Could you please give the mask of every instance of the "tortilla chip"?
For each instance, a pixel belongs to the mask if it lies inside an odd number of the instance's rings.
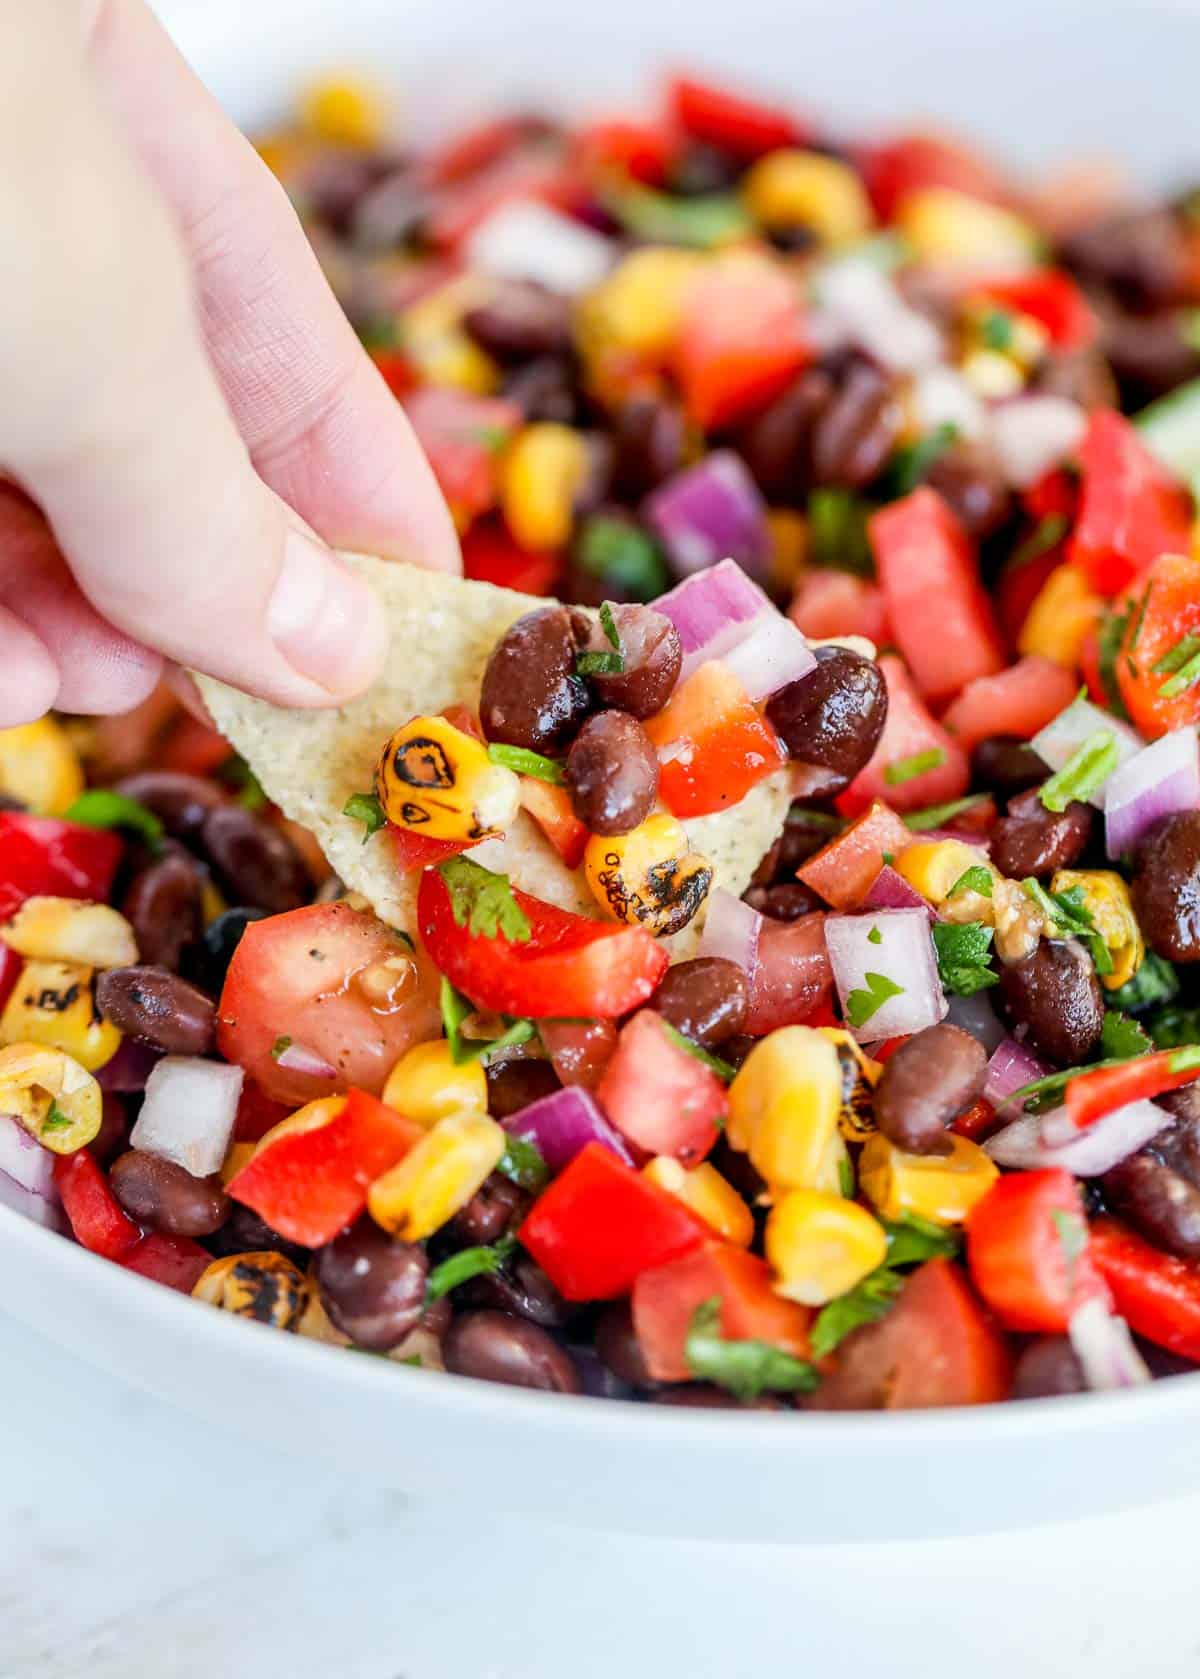
[[[372,790],[374,769],[383,745],[396,728],[416,714],[435,714],[456,703],[477,708],[483,670],[494,646],[511,623],[546,600],[393,562],[353,555],[346,560],[369,581],[380,598],[391,630],[390,654],[382,677],[363,695],[338,710],[285,710],[200,675],[196,679],[216,725],[250,766],[269,796],[289,817],[312,830],[334,870],[347,887],[368,899],[381,919],[410,933],[415,929],[418,872],[400,873],[385,829],[363,842],[363,825],[341,814],[350,795]],[[783,826],[789,802],[786,770],[758,784],[736,807],[685,823],[691,846],[711,861],[716,884],[739,896]],[[506,836],[473,847],[470,855],[532,895],[577,912],[598,916],[597,906],[581,871],[568,871],[528,814],[522,811]],[[695,952],[704,912],[670,941],[675,960]]]

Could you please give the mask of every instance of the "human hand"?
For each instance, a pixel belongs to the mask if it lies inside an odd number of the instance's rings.
[[[32,719],[51,706],[94,713],[124,711],[147,696],[165,659],[192,666],[286,706],[335,705],[370,683],[384,654],[384,634],[370,591],[337,562],[327,542],[457,571],[459,550],[449,515],[405,419],[335,303],[281,188],[187,67],[141,0],[0,0],[0,224],[6,229],[0,344],[0,544],[0,728]]]

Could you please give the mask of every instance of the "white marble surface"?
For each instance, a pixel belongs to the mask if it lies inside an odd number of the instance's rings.
[[[764,1672],[846,1673],[853,1679],[1014,1679],[1194,1679],[1200,1667],[1195,1575],[1200,1498],[1040,1533],[898,1547],[795,1548],[651,1542],[519,1525],[489,1510],[485,1487],[472,1509],[416,1508],[397,1495],[211,1431],[132,1388],[98,1374],[0,1315],[0,1677],[11,1679],[607,1679],[733,1679]],[[263,1392],[264,1406],[286,1403],[286,1395]]]

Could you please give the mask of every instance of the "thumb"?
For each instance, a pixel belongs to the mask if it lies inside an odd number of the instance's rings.
[[[367,686],[382,661],[385,631],[371,591],[258,479],[204,352],[181,247],[168,217],[109,125],[85,75],[77,35],[57,5],[22,15],[29,53],[16,55],[21,73],[0,76],[0,145],[10,124],[21,163],[0,181],[0,214],[30,231],[5,282],[10,304],[0,316],[0,379],[24,398],[0,416],[0,456],[43,508],[81,588],[98,612],[123,631],[172,658],[284,705],[334,704]],[[64,90],[62,102],[44,97],[54,82]]]

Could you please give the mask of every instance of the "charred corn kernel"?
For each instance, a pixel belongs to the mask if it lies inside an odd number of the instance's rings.
[[[61,816],[84,790],[84,777],[78,754],[65,728],[48,715],[34,722],[0,731],[0,792],[16,800],[35,815]]]
[[[775,1274],[775,1292],[805,1305],[820,1306],[850,1290],[886,1260],[887,1236],[879,1221],[857,1203],[814,1189],[793,1189],[781,1197],[766,1220],[765,1255]]]
[[[439,1039],[414,1046],[399,1059],[389,1075],[382,1093],[383,1102],[427,1129],[453,1113],[464,1111],[486,1113],[488,1104],[487,1080],[481,1062],[477,1060],[458,1065],[453,1062],[448,1041]]]
[[[882,1066],[866,1054],[849,1032],[837,1027],[824,1027],[816,1029],[835,1046],[841,1073],[841,1101],[838,1122],[841,1137],[851,1141],[861,1141],[875,1130],[873,1111],[873,1091],[882,1073]]]
[[[1063,562],[1052,571],[1033,600],[1018,633],[1018,651],[1023,655],[1040,655],[1073,670],[1078,668],[1083,645],[1101,615],[1103,602],[1091,589],[1083,572],[1073,564]]]
[[[438,1121],[398,1164],[371,1185],[368,1196],[368,1212],[382,1228],[409,1241],[421,1241],[442,1227],[477,1191],[504,1154],[508,1136],[494,1120],[481,1112],[456,1113]]]
[[[911,247],[915,260],[967,266],[977,264],[999,265],[1026,264],[1037,254],[1039,242],[1031,223],[1001,207],[950,188],[930,187],[905,196],[897,217],[896,229]]]
[[[576,497],[588,472],[588,451],[585,436],[573,427],[551,422],[541,422],[526,426],[508,450],[500,469],[500,501],[506,522],[518,543],[535,551],[565,548],[571,535]]]
[[[624,835],[591,837],[585,847],[583,863],[586,880],[598,904],[612,919],[643,926],[657,936],[672,934],[691,922],[712,886],[712,870],[707,860],[689,849],[686,831],[674,817],[659,812]]]
[[[320,1128],[335,1119],[345,1105],[345,1096],[335,1095],[312,1100],[268,1130],[254,1146],[256,1153],[263,1151],[272,1144],[287,1136],[300,1134]]]
[[[1024,388],[1026,381],[1025,372],[1015,360],[1003,352],[985,348],[969,349],[961,361],[959,370],[976,395],[987,400],[999,400],[1019,394]]]
[[[707,1161],[689,1169],[671,1156],[656,1156],[643,1168],[643,1175],[665,1191],[677,1197],[720,1236],[738,1246],[749,1247],[754,1235],[753,1214],[743,1198],[725,1178]]]
[[[1133,978],[1145,957],[1144,939],[1132,905],[1128,886],[1120,875],[1110,870],[1058,870],[1051,881],[1051,891],[1055,893],[1067,891],[1074,887],[1082,887],[1085,905],[1112,960],[1112,972],[1099,976],[1105,989],[1116,990]]]
[[[235,1142],[230,1146],[220,1169],[221,1183],[228,1184],[253,1157],[257,1151],[257,1144],[250,1142]]]
[[[138,962],[138,950],[132,927],[119,912],[105,904],[60,897],[37,896],[27,899],[11,920],[0,927],[0,940],[25,958],[75,963],[102,969],[129,966]]]
[[[82,965],[42,961],[27,961],[0,1017],[0,1044],[37,1043],[62,1051],[92,1073],[107,1064],[122,1042],[119,1030],[99,1016],[95,1007],[92,968]]]
[[[804,568],[808,544],[807,522],[802,515],[787,509],[771,509],[766,516],[770,546],[770,582],[772,591],[786,597],[793,591]]]
[[[829,1149],[837,1131],[842,1101],[842,1073],[836,1045],[818,1031],[804,1026],[791,1026],[769,1033],[751,1052],[730,1086],[727,1136],[732,1146],[749,1153],[750,1159],[772,1191],[815,1187],[828,1172]]]
[[[71,1154],[88,1145],[99,1132],[102,1118],[102,1094],[94,1076],[69,1055],[33,1042],[15,1042],[0,1050],[0,1111],[11,1115],[48,1150],[57,1154]]]
[[[957,840],[921,841],[908,846],[896,857],[893,866],[912,887],[936,907],[941,907],[967,870],[983,866],[995,878],[984,852]]]
[[[298,1331],[310,1301],[311,1285],[294,1264],[282,1254],[271,1251],[253,1251],[218,1259],[207,1267],[193,1288],[193,1297],[226,1311],[293,1333]]]
[[[858,174],[842,161],[820,153],[787,148],[771,152],[753,165],[742,183],[742,197],[751,216],[771,230],[800,227],[811,230],[821,244],[828,246],[844,245],[863,237],[872,225],[871,205]]]
[[[891,1221],[910,1213],[944,1224],[961,1223],[998,1177],[998,1168],[977,1144],[962,1136],[947,1134],[950,1152],[944,1155],[919,1155],[903,1152],[880,1133],[867,1140],[859,1160],[859,1185],[881,1218]]]
[[[385,746],[376,771],[376,791],[389,821],[432,839],[473,842],[503,831],[513,820],[519,807],[520,783],[515,772],[491,762],[485,744],[439,716],[417,716],[394,733]]]
[[[300,98],[300,115],[303,126],[320,141],[339,146],[365,150],[378,146],[385,136],[389,110],[388,102],[380,89],[368,80],[356,76],[324,78],[310,86]]]
[[[697,253],[677,248],[648,246],[633,252],[618,265],[602,284],[580,301],[576,318],[579,343],[585,356],[600,350],[622,352],[652,361],[672,350],[678,337],[687,292],[706,261]]]

